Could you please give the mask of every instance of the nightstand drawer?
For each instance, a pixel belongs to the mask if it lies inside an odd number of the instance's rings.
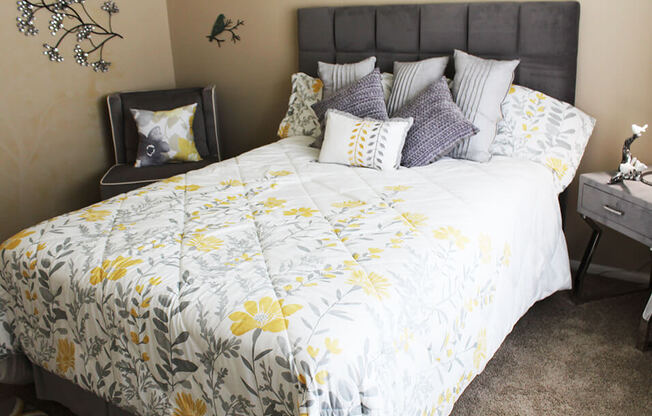
[[[636,234],[644,236],[652,230],[652,217],[649,210],[641,206],[627,201],[612,194],[603,191],[584,182],[581,194],[580,211],[586,211],[591,217],[608,226],[618,225],[627,229]]]

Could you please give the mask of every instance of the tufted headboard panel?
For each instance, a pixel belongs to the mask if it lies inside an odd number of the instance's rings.
[[[514,82],[540,91],[569,103],[574,103],[575,91],[580,5],[576,2],[480,2],[476,3],[442,3],[415,5],[304,8],[298,10],[299,70],[313,76],[317,76],[317,61],[344,63],[358,61],[374,54],[378,58],[377,64],[384,72],[392,72],[393,61],[414,61],[436,56],[452,55],[453,49],[460,49],[479,56],[498,59],[521,59]],[[447,72],[448,77],[453,75],[452,59]]]

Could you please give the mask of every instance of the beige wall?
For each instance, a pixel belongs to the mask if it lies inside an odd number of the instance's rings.
[[[15,1],[0,2],[0,14],[4,23],[0,26],[0,144],[0,241],[27,226],[56,215],[99,201],[99,179],[112,161],[112,148],[107,135],[105,106],[103,98],[106,94],[122,90],[173,87],[175,83],[169,33],[167,10],[163,0],[119,1],[120,13],[114,17],[113,28],[125,38],[110,41],[105,51],[105,59],[112,62],[111,70],[103,75],[77,65],[69,52],[74,46],[74,42],[65,42],[64,63],[51,63],[42,53],[42,44],[53,39],[47,31],[49,16],[43,12],[38,13],[36,20],[41,31],[40,36],[27,38],[16,30],[15,19],[18,15]],[[95,0],[86,4],[93,7],[102,3]]]
[[[227,154],[231,156],[274,140],[277,126],[287,107],[291,73],[297,69],[297,41],[296,8],[301,7],[401,3],[401,0],[357,0],[353,1],[295,0],[274,1],[264,0],[217,1],[213,0],[168,0],[171,34],[177,84],[183,86],[216,83],[219,94],[220,110]],[[610,169],[617,165],[623,140],[630,132],[630,123],[652,122],[652,30],[648,24],[652,19],[652,0],[582,0],[576,105],[599,120],[580,169],[581,172]],[[615,233],[607,232],[596,255],[597,262],[634,270],[644,266],[650,259],[645,247]],[[246,19],[246,25],[240,31],[242,42],[235,45],[226,43],[220,48],[203,38],[209,32],[215,16],[224,12],[229,17]],[[571,193],[567,236],[572,258],[579,259],[590,232],[575,213],[577,187],[576,182],[571,187]],[[652,132],[634,145],[633,152],[652,166]]]

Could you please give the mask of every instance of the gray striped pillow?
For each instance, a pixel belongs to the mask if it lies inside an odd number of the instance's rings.
[[[496,135],[497,123],[502,119],[501,104],[508,92],[514,76],[514,72],[520,61],[519,60],[501,61],[476,57],[456,49],[454,53],[455,67],[455,74],[453,86],[453,95],[457,104],[466,118],[479,128],[478,134],[462,141],[447,155],[456,158],[485,162],[490,160],[491,156],[489,149]]]
[[[427,59],[416,62],[394,62],[394,82],[388,102],[388,114],[391,116],[404,105],[413,99],[430,85],[434,82],[438,81],[443,75],[449,58],[446,56]]]
[[[376,57],[373,56],[356,63],[344,64],[333,64],[322,62],[318,62],[318,74],[323,83],[323,97],[324,99],[329,97],[339,90],[348,87],[373,71],[376,63]]]

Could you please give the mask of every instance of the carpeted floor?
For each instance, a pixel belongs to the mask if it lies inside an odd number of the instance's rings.
[[[453,416],[482,415],[516,415],[520,416],[541,415],[630,415],[635,416],[652,415],[652,351],[642,352],[635,348],[636,336],[641,313],[649,293],[637,293],[578,305],[572,304],[568,292],[560,292],[534,305],[517,324],[486,368],[469,386],[455,405]],[[39,408],[51,416],[71,416],[70,412],[53,403],[35,401],[33,390],[17,389],[12,394],[22,397],[30,408]],[[612,282],[598,280],[599,284],[592,289],[593,293],[611,291]],[[0,385],[0,390],[9,387]]]

